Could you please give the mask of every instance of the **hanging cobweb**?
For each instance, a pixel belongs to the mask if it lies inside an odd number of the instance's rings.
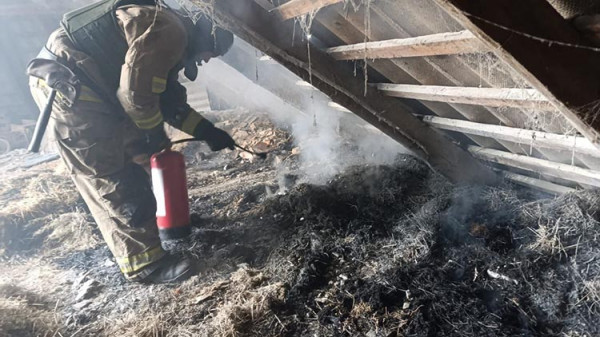
[[[195,1],[189,0],[173,0],[180,6],[180,11],[188,17],[195,23],[201,18],[204,17],[213,18],[214,6],[214,0],[199,0]]]

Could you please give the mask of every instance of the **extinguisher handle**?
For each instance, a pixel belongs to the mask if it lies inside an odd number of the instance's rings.
[[[37,153],[39,152],[42,140],[50,119],[52,111],[54,101],[57,93],[57,89],[51,89],[47,99],[46,103],[37,120],[32,138],[28,148],[28,152]]]

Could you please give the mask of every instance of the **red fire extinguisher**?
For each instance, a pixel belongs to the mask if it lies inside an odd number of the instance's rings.
[[[151,172],[153,189],[157,204],[157,223],[159,230],[160,239],[179,239],[187,236],[191,233],[187,185],[184,157],[181,153],[167,149],[159,153],[155,154],[151,157]]]

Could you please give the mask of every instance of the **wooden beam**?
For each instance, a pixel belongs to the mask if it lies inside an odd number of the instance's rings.
[[[496,55],[551,101],[582,135],[589,139],[594,145],[600,148],[600,118],[595,118],[598,113],[595,108],[600,94],[600,64],[598,60],[599,53],[597,49],[584,48],[590,44],[545,0],[496,0],[492,1],[472,0],[434,0],[439,6],[482,40],[490,49],[495,50]]]
[[[496,88],[455,87],[447,86],[411,85],[399,84],[377,84],[377,88],[389,96],[421,100],[463,104],[478,105],[492,107],[506,107],[527,108],[539,110],[551,111],[555,108],[536,89]]]
[[[277,7],[274,11],[279,15],[280,19],[285,20],[300,16],[311,12],[319,9],[325,6],[338,3],[344,0],[292,0]]]
[[[463,31],[428,35],[410,38],[361,43],[330,48],[326,50],[331,56],[338,60],[375,59],[388,58],[420,57],[442,55],[464,54],[485,51],[477,39],[471,32],[465,30]]]
[[[476,157],[486,161],[517,168],[558,178],[583,184],[600,187],[600,172],[582,168],[570,165],[553,162],[546,160],[490,149],[483,148],[476,146],[469,146],[468,150]]]
[[[371,21],[376,23],[369,30],[374,32],[382,20],[389,23],[387,30],[392,34],[401,34],[396,36],[383,36],[374,40],[384,40],[390,38],[416,36],[423,34],[439,33],[439,25],[436,21],[443,20],[447,25],[448,29],[456,31],[464,28],[454,19],[443,13],[435,2],[416,0],[404,0],[400,2],[379,2],[373,7]],[[411,58],[396,60],[398,62],[407,63],[414,60],[425,60],[430,62],[443,72],[460,82],[451,84],[442,82],[421,84],[478,87],[495,87],[500,83],[504,83],[504,87],[523,88],[523,78],[501,60],[494,56],[492,61],[486,53],[485,62],[493,62],[494,66],[485,68],[484,72],[477,62],[466,61],[464,57]],[[522,127],[538,120],[542,131],[558,133],[563,133],[574,128],[570,122],[558,111],[537,112],[533,115],[530,110],[511,108],[484,108],[501,120],[503,125],[517,127]],[[568,163],[573,159],[572,155],[563,151],[559,152],[547,149],[539,149],[539,153],[549,160]],[[588,158],[584,156],[576,155],[574,159],[578,163],[584,163],[588,168],[595,169],[600,168],[600,161],[595,158]],[[521,153],[522,147],[515,144],[500,141],[508,149],[515,153]],[[480,106],[468,105],[456,105],[461,110],[477,110],[483,112]],[[482,123],[496,124],[500,123],[483,120],[479,117],[466,119]],[[320,19],[326,11],[322,11],[316,19]],[[407,82],[393,81],[394,83],[411,84]],[[414,64],[421,72],[426,71]],[[430,15],[421,15],[425,11]],[[357,22],[365,22],[357,18]],[[381,17],[376,19],[375,15]],[[485,147],[491,146],[479,145]]]
[[[454,119],[445,118],[433,116],[422,116],[424,122],[430,125],[440,129],[458,132],[522,144],[538,147],[571,151],[596,157],[600,157],[600,150],[598,149],[585,138],[580,136],[565,135],[503,126],[486,124]]]
[[[412,115],[415,111],[400,101],[386,97],[376,90],[369,90],[365,95],[364,78],[360,76],[355,77],[351,65],[337,62],[327,54],[315,48],[310,48],[310,58],[307,44],[298,34],[293,38],[294,22],[280,22],[274,13],[266,11],[252,0],[219,0],[214,3],[214,11],[217,22],[268,55],[327,95],[335,102],[347,108],[400,143],[419,157],[425,160],[435,169],[453,181],[468,181],[482,183],[497,183],[497,175],[467,152],[454,144],[447,138]],[[198,3],[212,2],[209,0],[194,0]]]
[[[560,195],[571,192],[576,191],[575,189],[557,184],[542,180],[531,177],[518,174],[511,172],[506,171],[502,171],[502,175],[507,179],[515,183],[520,185],[538,190],[550,194],[556,195]]]
[[[394,28],[385,23],[391,21],[389,17],[383,18],[378,8],[383,3],[379,2],[377,6],[371,8],[371,19],[374,24],[367,31],[364,27],[364,13],[351,11],[343,14],[339,9],[334,7],[326,8],[320,12],[313,23],[313,27],[323,26],[322,29],[327,29],[345,43],[350,44],[364,41],[364,31],[369,32],[369,40],[385,40],[397,37],[408,37],[412,36],[398,27]],[[442,58],[406,58],[404,59],[381,59],[372,61],[367,60],[368,64],[374,69],[389,79],[392,83],[415,84],[461,85],[453,82],[455,75],[448,75],[435,69],[449,68],[445,65],[438,67],[429,62]],[[423,101],[420,103],[440,116],[451,118],[458,118],[462,116],[468,119],[475,119],[480,122],[492,124],[499,124],[499,120],[492,116],[496,109],[467,105],[451,105],[444,103]],[[470,143],[469,138],[476,144],[484,147],[500,149],[501,145],[494,140],[480,137],[456,137],[458,135],[452,135],[454,139],[461,143]],[[521,150],[510,148],[511,144],[507,144],[507,149],[516,151]],[[451,64],[452,69],[460,69],[456,65]],[[504,119],[502,119],[510,124],[510,120]],[[467,72],[459,72],[461,76]],[[444,59],[459,59],[457,58],[443,58]],[[395,11],[389,11],[392,15]]]
[[[435,3],[421,0],[405,0],[401,1],[380,1],[370,8],[371,26],[365,26],[365,11],[344,13],[337,5],[323,9],[315,19],[318,26],[319,21],[348,44],[363,42],[365,32],[371,41],[375,41],[439,33],[439,25],[436,21],[443,20],[450,30],[456,31],[464,29],[451,18],[441,12]],[[483,87],[493,87],[498,83],[505,83],[505,87],[521,87],[519,76],[512,78],[514,72],[499,62],[498,66],[490,67],[482,74],[481,68],[461,57],[427,57],[423,58],[383,59],[367,62],[385,76],[393,83],[414,84],[414,79],[426,85],[437,85]],[[466,119],[489,124],[501,124],[511,126],[523,126],[531,120],[531,112],[510,108],[497,109],[473,105],[455,104],[451,106],[442,102],[421,102],[441,117],[457,118],[456,112],[462,114]],[[562,130],[571,128],[565,118],[555,112],[541,112],[534,114],[544,121],[545,131],[562,133]],[[568,162],[573,158],[570,153],[541,149],[538,152],[551,161]],[[483,147],[501,149],[490,139],[471,136],[475,143]],[[500,141],[496,141],[513,153],[522,153],[525,149],[517,144]],[[581,161],[591,168],[600,165],[577,155],[574,160]],[[464,138],[455,133],[453,137],[461,143],[466,143]],[[533,153],[537,154],[539,149],[533,149]],[[423,15],[425,10],[430,15]]]

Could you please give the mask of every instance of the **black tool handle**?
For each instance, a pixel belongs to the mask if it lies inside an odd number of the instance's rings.
[[[39,152],[40,146],[46,129],[51,115],[53,105],[57,91],[55,89],[51,89],[51,90],[43,110],[38,118],[30,144],[27,151],[35,153]]]
[[[268,152],[255,152],[240,146],[236,143],[234,146],[244,151],[257,156],[262,159],[266,159],[268,154]],[[203,140],[193,138],[189,138],[187,139],[182,139],[175,141],[174,141],[170,144],[173,145],[188,142],[198,141],[202,141]]]

